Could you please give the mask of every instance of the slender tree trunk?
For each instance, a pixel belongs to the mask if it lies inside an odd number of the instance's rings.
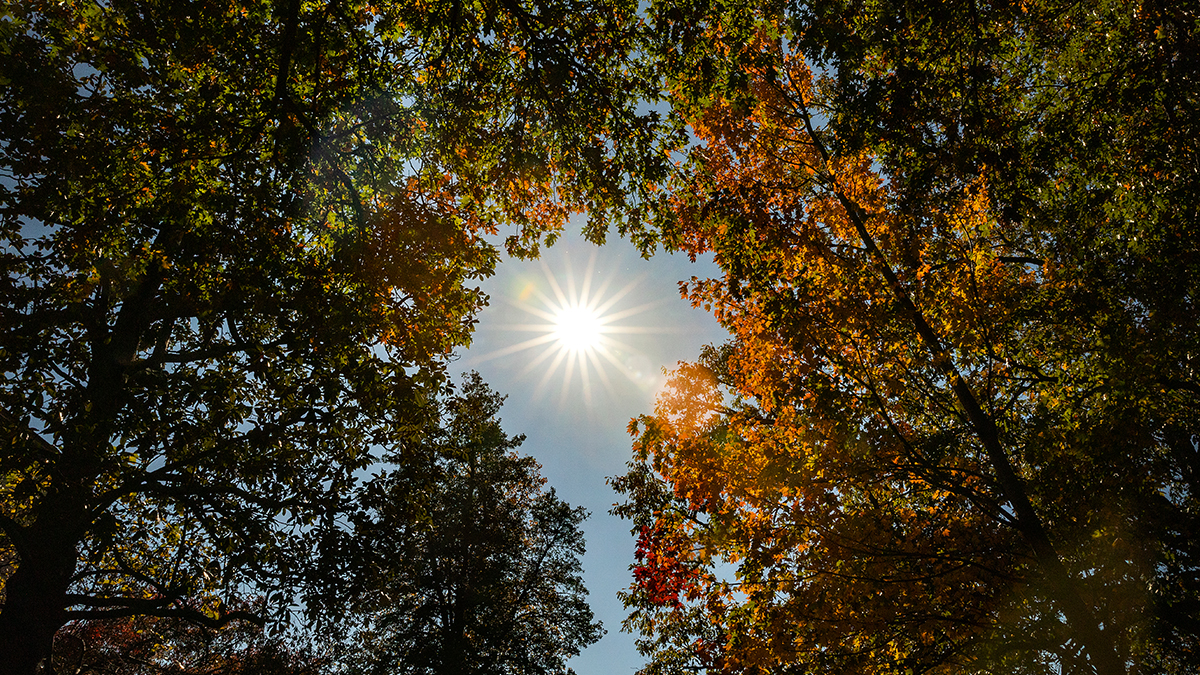
[[[468,646],[465,634],[465,614],[456,588],[452,593],[453,599],[449,614],[450,619],[448,625],[443,627],[444,642],[442,646],[443,652],[438,660],[439,668],[439,675],[459,675],[465,672],[466,652]]]

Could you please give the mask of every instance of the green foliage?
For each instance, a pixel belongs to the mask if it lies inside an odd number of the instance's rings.
[[[505,436],[497,416],[502,400],[473,373],[458,395],[446,401],[442,428],[394,450],[387,458],[395,468],[377,475],[364,485],[352,531],[329,533],[324,545],[338,549],[344,570],[355,578],[350,617],[361,617],[352,635],[349,672],[423,674],[447,673],[512,674],[565,673],[564,661],[601,637],[602,631],[586,603],[579,559],[585,549],[579,526],[587,515],[583,508],[572,508],[546,489],[533,459],[514,454],[523,438]]]
[[[268,594],[267,613],[287,616],[289,579],[299,577],[309,532],[336,514],[374,446],[401,445],[424,428],[449,350],[468,342],[474,314],[486,299],[470,283],[491,273],[498,253],[480,237],[511,223],[510,251],[529,254],[554,237],[571,211],[589,209],[591,237],[602,240],[607,222],[637,237],[644,180],[662,173],[663,154],[651,151],[656,118],[634,111],[644,87],[623,59],[637,39],[633,2],[273,2],[40,2],[5,4],[0,14],[0,241],[0,443],[0,547],[5,599],[0,626],[0,669],[26,673],[48,653],[52,633],[67,620],[149,614],[220,624],[234,616],[223,604],[233,594]]]

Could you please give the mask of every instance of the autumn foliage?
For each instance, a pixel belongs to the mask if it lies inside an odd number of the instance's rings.
[[[678,368],[652,414],[633,421],[634,463],[613,485],[628,498],[613,511],[632,519],[639,543],[626,627],[641,634],[648,672],[1039,673],[1188,672],[1196,663],[1198,555],[1186,532],[1196,526],[1196,324],[1193,315],[1200,276],[1195,214],[1187,209],[1195,159],[1195,87],[1180,51],[1195,38],[1175,14],[1147,3],[1136,10],[1172,26],[1153,34],[1108,4],[1089,18],[1050,2],[987,7],[951,2],[932,7],[822,3],[809,7],[662,3],[654,17],[665,38],[658,54],[677,112],[695,137],[688,160],[661,200],[669,234],[686,253],[713,255],[723,276],[682,283],[682,294],[730,329],[731,341]],[[1125,70],[1102,86],[1091,84],[1115,57]],[[1122,58],[1101,54],[1102,33],[1127,47]]]

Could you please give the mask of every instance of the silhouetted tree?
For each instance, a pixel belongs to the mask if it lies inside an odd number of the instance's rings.
[[[535,460],[514,453],[524,437],[507,437],[496,415],[503,400],[472,373],[459,394],[445,403],[441,430],[400,446],[388,457],[395,466],[365,484],[353,530],[326,541],[352,556],[343,563],[356,575],[358,592],[349,604],[352,616],[361,619],[350,646],[358,652],[347,660],[352,672],[415,675],[526,675],[564,673],[566,660],[603,635],[585,600],[580,563],[585,544],[579,526],[587,515],[582,508],[572,508],[545,488]]]

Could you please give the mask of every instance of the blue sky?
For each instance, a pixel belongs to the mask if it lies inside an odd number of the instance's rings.
[[[623,473],[631,452],[626,427],[632,417],[652,410],[655,393],[663,380],[662,369],[696,357],[704,344],[723,342],[726,333],[707,312],[694,309],[678,295],[677,282],[686,278],[715,276],[718,270],[710,261],[690,262],[686,256],[660,253],[647,262],[628,241],[614,240],[600,248],[571,233],[543,252],[540,261],[504,260],[495,275],[480,285],[491,298],[490,306],[481,313],[473,344],[452,366],[452,372],[479,371],[492,388],[508,397],[501,414],[506,433],[527,435],[522,452],[538,459],[550,484],[566,502],[586,507],[592,514],[584,526],[588,549],[584,565],[591,606],[609,633],[569,664],[580,675],[622,675],[635,672],[642,664],[631,636],[619,630],[624,611],[614,594],[628,585],[634,546],[628,523],[607,514],[617,497],[606,485],[605,478]],[[587,293],[610,319],[603,347],[608,356],[597,352],[588,365],[586,380],[574,358],[559,354],[560,341],[549,336],[553,306],[560,303],[554,285],[568,299]],[[570,380],[565,379],[568,362],[572,363]]]

